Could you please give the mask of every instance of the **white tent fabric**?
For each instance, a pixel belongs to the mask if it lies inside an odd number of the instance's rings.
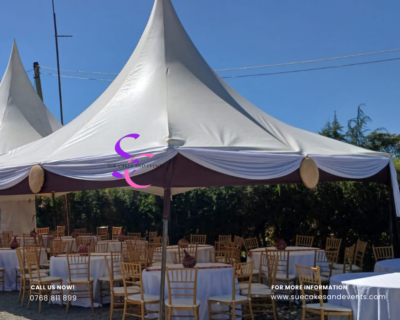
[[[14,41],[8,65],[0,84],[0,154],[3,154],[11,150],[37,140],[50,134],[62,126],[50,112],[39,97],[33,87],[22,64],[15,41]],[[0,196],[0,230],[7,231],[12,231],[16,234],[28,233],[36,226],[35,213],[35,195],[24,195],[22,196]],[[15,180],[26,171],[20,169],[14,170],[12,169],[8,171],[9,177],[2,176],[7,181],[8,179]]]
[[[127,134],[138,133],[140,138],[124,138],[120,144],[123,150],[133,156],[144,153],[154,153],[154,158],[140,157],[140,164],[161,165],[179,153],[195,162],[218,172],[247,179],[272,179],[287,175],[298,169],[302,159],[307,156],[313,157],[321,169],[338,176],[357,179],[374,175],[391,162],[388,154],[368,150],[331,139],[290,126],[268,115],[249,102],[228,85],[209,67],[188,36],[178,18],[170,0],[156,0],[148,24],[134,52],[120,73],[104,93],[76,119],[50,136],[14,150],[0,157],[0,189],[12,187],[27,177],[30,167],[35,164],[41,164],[46,170],[71,178],[96,181],[115,180],[112,164],[128,163],[126,159],[115,152],[115,143]],[[400,217],[400,196],[396,181],[392,180],[397,213]],[[153,166],[145,166],[137,169],[133,176],[152,170]]]

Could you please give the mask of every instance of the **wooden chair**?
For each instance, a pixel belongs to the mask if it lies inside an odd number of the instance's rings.
[[[230,250],[214,250],[209,252],[210,256],[210,262],[215,263],[224,263],[228,264],[232,263],[232,251]]]
[[[215,241],[214,244],[214,249],[218,251],[221,250],[227,250],[227,248],[229,248],[230,248],[232,243],[231,242],[227,242]],[[230,249],[228,249],[229,251]]]
[[[241,249],[243,245],[244,241],[244,239],[242,237],[238,236],[235,235],[234,240],[234,244],[237,248]]]
[[[7,238],[6,237],[10,239],[10,242],[13,236],[13,231],[2,231],[2,234],[3,238]]]
[[[327,251],[334,250],[340,250],[342,239],[338,239],[330,237],[326,239],[326,246],[325,250]]]
[[[149,243],[153,242],[154,240],[158,235],[157,231],[153,232],[149,232]]]
[[[39,263],[38,256],[40,256],[40,248],[35,248],[35,250],[25,250],[24,254],[29,272],[30,285],[29,286],[29,296],[27,308],[29,308],[30,302],[32,297],[38,296],[39,306],[39,313],[41,313],[41,307],[42,301],[44,296],[47,296],[51,302],[53,296],[59,296],[59,300],[61,301],[61,307],[63,307],[63,290],[50,290],[46,288],[54,284],[61,286],[63,282],[62,278],[47,276],[41,276]]]
[[[295,246],[312,247],[313,245],[314,240],[314,236],[308,236],[296,235],[296,242]]]
[[[160,243],[149,243],[148,247],[150,251],[151,249],[152,251],[152,257],[151,266],[161,265],[162,259],[162,247]]]
[[[98,244],[93,244],[89,245],[89,252],[92,253],[108,253],[108,243],[101,243],[103,244],[96,243]]]
[[[4,293],[5,289],[5,269],[4,267],[0,267],[0,285],[2,286],[2,290]]]
[[[67,284],[71,286],[74,289],[68,288],[68,297],[73,295],[77,298],[90,298],[92,312],[94,312],[93,299],[93,289],[94,279],[90,275],[90,254],[75,253],[67,253],[67,258],[69,277]],[[69,299],[67,303],[66,313],[68,313],[70,306],[71,302]],[[81,289],[83,285],[88,287],[88,289]],[[80,288],[79,290],[75,290],[76,287]]]
[[[93,236],[91,235],[80,235],[75,239],[76,243],[76,248],[78,251],[79,246],[84,245],[91,245],[93,242]]]
[[[360,240],[358,240],[356,246],[355,252],[354,263],[352,266],[352,272],[362,272],[365,253],[367,246],[368,243]]]
[[[207,235],[201,235],[195,234],[191,234],[190,237],[190,243],[193,244],[206,244]]]
[[[394,259],[394,251],[393,246],[381,247],[377,247],[373,246],[373,252],[376,263],[377,262],[381,260],[392,259]]]
[[[127,235],[128,239],[132,239],[141,238],[141,233],[136,233],[128,232]]]
[[[35,245],[36,243],[36,238],[31,236],[29,235],[31,234],[23,234],[23,241],[22,245],[23,247],[31,245]]]
[[[197,261],[198,244],[189,244],[188,247],[184,248],[182,248],[178,246],[178,252],[175,252],[175,259],[177,264],[182,262],[185,255],[184,252],[185,251],[191,256],[195,258]]]
[[[314,257],[314,268],[319,267],[320,269],[320,274],[321,282],[324,284],[329,284],[330,278],[332,274],[333,264],[328,258],[325,252],[325,250],[315,250]],[[322,275],[322,272],[326,272],[324,273],[328,275],[326,276]]]
[[[65,231],[66,227],[64,226],[57,226],[57,236],[60,237],[65,236]]]
[[[124,286],[124,308],[122,320],[125,320],[126,316],[132,316],[136,317],[140,319],[149,319],[146,315],[153,314],[157,314],[159,311],[151,310],[147,310],[147,306],[152,305],[155,307],[159,304],[160,299],[159,296],[152,295],[148,294],[144,294],[143,290],[142,273],[142,268],[140,263],[127,263],[121,262],[121,268]],[[129,290],[136,289],[140,292],[137,294],[132,294]],[[133,306],[134,308],[128,309],[128,306]],[[132,313],[137,312],[139,313]]]
[[[149,256],[149,252],[147,244],[139,244],[139,245],[135,243],[133,244],[128,243],[127,246],[127,262],[134,263],[141,263],[142,267],[144,268],[148,267],[149,261],[151,260]]]
[[[208,304],[209,320],[221,319],[221,315],[227,316],[231,319],[240,318],[249,318],[254,320],[254,316],[252,308],[252,302],[249,298],[252,291],[252,285],[251,281],[252,277],[252,273],[254,265],[254,261],[243,263],[236,263],[233,265],[232,294],[229,294],[209,297]],[[222,306],[220,305],[229,307],[229,311],[213,310],[213,305]],[[241,290],[248,293],[246,295],[241,295],[236,293],[237,290]],[[236,307],[242,305],[248,307],[246,308],[242,307],[242,311],[236,309]],[[236,312],[239,311],[239,314]]]
[[[324,263],[330,267],[328,268],[320,268],[320,271],[321,279],[324,279],[321,277],[324,277],[330,279],[331,276],[343,273],[341,272],[343,271],[334,269],[333,265],[338,262],[338,255],[339,251],[337,250],[328,250],[330,251],[325,251],[325,256],[328,263]],[[314,266],[315,267],[320,265],[317,262]],[[317,258],[321,260],[324,258],[322,257]],[[319,249],[315,252],[320,251]],[[322,261],[321,263],[324,264]]]
[[[49,234],[49,228],[37,228],[36,231],[37,235],[45,235]]]
[[[218,240],[220,242],[232,242],[232,235],[219,235]]]
[[[53,240],[51,243],[50,257],[54,256],[56,257],[61,254],[65,254],[71,252],[70,249],[70,245],[68,242],[64,242],[60,240]],[[50,259],[46,262],[47,263],[41,264],[40,265],[41,267],[49,269],[50,267]]]
[[[247,289],[241,290],[241,294],[249,297],[252,299],[252,303],[253,313],[259,313],[263,314],[268,313],[273,313],[274,320],[278,320],[277,308],[275,299],[272,298],[275,290],[273,289],[275,285],[277,268],[279,260],[277,255],[271,255],[267,256],[266,252],[262,252],[260,258],[259,272],[258,283],[251,283],[251,293],[249,294]]]
[[[353,246],[347,247],[345,248],[343,264],[334,263],[332,267],[336,270],[332,270],[332,274],[350,273],[352,270],[354,259],[355,245],[351,245]]]
[[[155,243],[162,244],[163,239],[160,235],[159,237],[155,237],[151,243]],[[167,238],[167,246],[169,246],[169,235]]]
[[[306,320],[306,313],[317,314],[322,318],[320,319],[326,319],[327,316],[349,316],[349,319],[352,320],[353,316],[353,313],[351,309],[329,303],[324,303],[323,299],[322,287],[319,267],[312,268],[308,267],[301,267],[296,264],[297,271],[302,293],[302,320]],[[306,304],[306,299],[310,291],[319,297],[319,303],[314,303]],[[305,286],[310,289],[306,293]]]
[[[101,227],[97,227],[97,236],[102,240],[107,240],[109,239],[109,235],[108,233],[109,227],[107,226],[103,226]]]
[[[247,254],[252,249],[258,248],[259,247],[257,238],[255,237],[252,238],[244,239],[243,243],[245,247],[246,253]]]
[[[237,263],[241,263],[241,249],[235,246],[234,243],[226,243],[224,246],[224,250],[228,250],[231,252],[230,261],[231,264]],[[253,275],[258,274],[258,269],[253,269]]]
[[[88,233],[87,232],[86,228],[78,228],[80,229],[75,229],[73,230],[79,234],[79,235],[84,234]]]
[[[54,239],[61,239],[61,235],[58,235],[60,234],[56,231],[49,231],[49,235]]]
[[[167,320],[172,320],[172,313],[174,310],[181,311],[193,311],[195,320],[199,320],[199,312],[200,302],[197,298],[197,280],[198,268],[167,268],[166,269],[168,289],[168,299],[164,301],[167,311]]]
[[[112,230],[112,240],[118,240],[118,236],[121,234],[122,228],[123,227],[114,227],[113,225]]]

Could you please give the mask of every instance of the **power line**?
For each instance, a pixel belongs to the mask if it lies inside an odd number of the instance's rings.
[[[274,75],[281,74],[294,73],[321,70],[339,68],[345,67],[349,67],[353,66],[371,64],[375,63],[388,62],[398,60],[400,60],[400,57],[396,58],[388,59],[372,61],[349,64],[348,64],[333,66],[322,67],[306,69],[294,70],[290,71],[276,72],[270,73],[248,74],[249,75],[225,76],[221,78],[239,78],[250,77],[261,76]]]
[[[60,69],[60,71],[69,72],[83,73],[92,74],[97,74],[114,75],[118,75],[118,73],[114,73],[100,72],[90,71],[76,70]],[[39,66],[42,68],[53,70],[57,70],[57,68],[55,68],[44,66]]]
[[[60,75],[60,77],[76,79],[87,80],[105,81],[109,81],[110,82],[114,80],[115,79],[107,79],[93,78],[79,77],[63,75]],[[41,74],[46,75],[53,76],[57,76],[58,78],[58,75],[56,74],[46,73],[42,73],[41,71]]]

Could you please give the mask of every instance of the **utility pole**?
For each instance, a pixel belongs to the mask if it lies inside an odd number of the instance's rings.
[[[43,101],[43,96],[41,84],[40,73],[40,67],[38,62],[34,62],[33,64],[34,72],[34,76],[36,88],[36,90],[38,94],[42,101]]]
[[[60,112],[60,118],[62,126],[64,124],[63,119],[63,115],[62,96],[61,84],[60,65],[59,57],[58,38],[61,37],[71,37],[73,36],[65,35],[58,35],[57,30],[56,16],[54,4],[54,0],[52,0],[53,18],[54,22],[55,38],[56,49],[57,61],[58,80],[59,92]]]

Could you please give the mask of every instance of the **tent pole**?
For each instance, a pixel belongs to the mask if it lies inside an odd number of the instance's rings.
[[[163,220],[163,225],[162,248],[162,254],[161,275],[160,292],[159,315],[159,320],[164,319],[164,301],[165,285],[165,281],[166,273],[165,275],[166,265],[167,250],[168,228],[168,223],[170,218],[171,196],[171,190],[168,188],[164,188],[164,197]]]

